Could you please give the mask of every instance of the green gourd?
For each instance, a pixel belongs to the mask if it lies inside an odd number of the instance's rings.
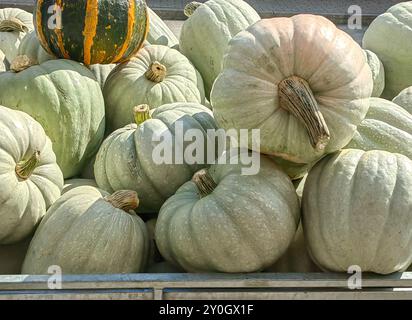
[[[149,32],[146,39],[149,44],[156,45],[162,45],[170,47],[178,50],[179,45],[179,41],[172,31],[170,29],[164,22],[152,9],[148,8],[150,28],[149,26]]]

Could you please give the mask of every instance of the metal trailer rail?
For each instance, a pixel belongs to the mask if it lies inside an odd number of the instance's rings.
[[[352,290],[348,288],[348,280],[351,275],[345,274],[314,273],[308,274],[272,274],[268,273],[232,275],[224,274],[133,274],[111,275],[68,275],[62,277],[62,290],[48,289],[48,283],[50,276],[34,276],[28,275],[0,276],[0,300],[25,300],[29,299],[54,300],[92,299],[117,300],[133,299],[140,300],[208,300],[218,299],[225,300],[264,300],[283,299],[287,300],[302,299],[322,300],[331,299],[412,299],[412,272],[407,272],[381,276],[366,273],[362,277],[362,288]]]

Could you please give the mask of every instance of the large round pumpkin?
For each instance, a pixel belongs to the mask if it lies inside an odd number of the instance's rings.
[[[141,47],[146,37],[149,27],[149,20],[145,0],[76,0],[62,0],[58,1],[48,0],[37,0],[34,12],[36,31],[41,44],[47,52],[61,58],[79,61],[87,65],[96,64],[107,64],[125,61],[135,54]],[[50,9],[53,5],[55,13],[50,13]]]
[[[346,148],[359,149],[367,151],[372,150],[380,150],[402,154],[412,159],[412,115],[401,107],[392,102],[378,98],[371,98],[370,108],[365,119],[358,127],[354,137]]]
[[[154,45],[162,45],[170,47],[178,50],[179,45],[179,41],[172,31],[170,29],[156,13],[148,7],[150,24],[149,31],[147,38],[148,43]]]
[[[205,99],[203,82],[200,75],[185,56],[175,50],[165,46],[154,45],[150,45],[141,49],[136,57],[116,67],[109,76],[106,81],[104,89],[104,96],[106,104],[106,110],[109,133],[128,124],[133,122],[133,115],[131,111],[135,105],[148,104],[151,108],[155,108],[165,104],[179,102],[192,102],[204,104]]]
[[[411,115],[412,113],[412,86],[410,87],[409,87],[400,92],[393,100],[393,102],[400,106],[410,113]]]
[[[230,41],[222,72],[215,82],[211,96],[211,100],[216,120],[223,129],[260,129],[260,152],[278,157],[303,165],[317,160],[325,154],[333,152],[343,147],[351,140],[359,123],[363,120],[369,107],[367,98],[371,96],[373,85],[371,72],[362,49],[349,35],[339,29],[330,21],[323,17],[311,15],[298,15],[291,18],[277,18],[261,20],[237,35]],[[255,148],[250,141],[250,149]]]
[[[63,176],[56,162],[56,157],[52,150],[51,142],[38,122],[25,113],[0,106],[0,130],[1,134],[0,145],[0,204],[0,215],[1,219],[0,226],[0,244],[11,244],[21,241],[32,233],[40,220],[45,215],[46,211],[60,195],[63,184]]]
[[[21,41],[27,32],[34,30],[33,23],[33,18],[32,14],[20,9],[16,8],[7,8],[3,9],[0,9],[0,50],[4,52],[7,60],[11,63],[17,55],[19,46]]]
[[[136,124],[129,125],[112,133],[103,143],[97,155],[94,168],[96,181],[99,187],[110,192],[117,190],[128,189],[137,191],[141,199],[140,211],[158,212],[162,204],[183,184],[190,179],[196,171],[206,166],[206,157],[208,151],[206,129],[217,130],[211,111],[202,105],[187,103],[177,103],[162,106],[153,110],[150,116],[145,105],[135,108]],[[154,161],[154,154],[162,146],[162,142],[153,141],[156,134],[163,134],[166,140],[167,147],[171,148],[170,152],[175,154],[174,150],[180,146],[180,141],[175,139],[175,132],[180,124],[183,135],[191,128],[201,133],[205,141],[203,150],[204,154],[199,164],[188,164],[182,159],[181,164],[177,163],[173,157],[168,164],[160,164]],[[182,147],[185,152],[190,142],[184,142]],[[171,155],[166,149],[165,156]],[[167,132],[170,136],[171,141],[166,136]],[[129,112],[133,115],[132,107]]]
[[[247,2],[240,0],[210,0],[204,3],[194,2],[188,4],[185,9],[185,13],[189,18],[184,22],[180,37],[180,50],[184,54],[191,60],[202,75],[205,83],[206,96],[209,97],[214,81],[221,71],[223,59],[225,53],[229,42],[233,36],[261,19],[258,14]]]
[[[382,96],[387,99],[392,99],[402,90],[412,85],[412,1],[407,1],[395,5],[389,8],[387,12],[379,16],[374,20],[366,31],[363,40],[363,46],[377,54],[385,67],[386,81],[385,89]]]
[[[372,72],[373,84],[373,88],[372,97],[380,97],[382,94],[384,90],[385,86],[385,74],[384,67],[382,63],[379,59],[376,54],[369,50],[364,50],[367,60],[368,64],[370,67]]]
[[[12,275],[21,274],[21,268],[31,240],[31,237],[28,238],[18,243],[10,245],[0,245],[0,275]]]
[[[157,222],[155,234],[159,251],[166,260],[190,272],[226,272],[231,273],[260,271],[272,265],[286,250],[292,241],[298,226],[300,218],[299,202],[293,185],[289,177],[267,158],[261,157],[259,174],[253,175],[242,175],[242,165],[228,164],[242,156],[232,156],[226,165],[214,165],[195,174],[192,180],[182,186],[161,208]]]
[[[25,35],[20,44],[18,50],[18,55],[25,55],[31,60],[33,64],[40,64],[44,62],[49,60],[56,59],[56,57],[50,54],[44,50],[39,41],[37,37],[36,32],[33,31]]]
[[[132,211],[138,206],[139,200],[135,192],[127,191],[121,191],[111,195],[101,190],[91,187],[83,186],[72,190],[63,195],[49,210],[37,230],[29,247],[22,269],[22,274],[47,274],[50,266],[56,265],[61,267],[64,274],[132,273],[143,271],[146,265],[148,250],[148,239],[146,227],[143,221]]]
[[[347,272],[349,267],[355,265],[360,266],[362,271],[387,274],[406,269],[412,261],[412,161],[405,156],[384,151],[365,151],[350,149],[333,154],[322,160],[312,169],[306,181],[302,202],[303,210],[303,227],[311,255],[317,263],[326,270],[338,272]]]
[[[40,122],[53,143],[53,149],[57,158],[57,162],[61,168],[65,178],[70,178],[79,174],[84,165],[96,152],[103,138],[105,126],[105,120],[104,101],[100,87],[91,71],[87,68],[76,62],[68,60],[49,60],[40,65],[33,66],[21,71],[17,71],[26,68],[27,58],[18,57],[12,66],[12,71],[0,73],[0,104],[10,108],[24,111]],[[24,64],[19,64],[20,60]]]

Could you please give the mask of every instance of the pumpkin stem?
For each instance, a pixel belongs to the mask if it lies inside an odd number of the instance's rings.
[[[29,28],[20,20],[14,17],[12,17],[6,20],[0,21],[0,32],[16,32],[14,31],[23,32],[28,32],[29,30]]]
[[[16,164],[15,171],[18,177],[22,179],[22,180],[26,180],[30,177],[40,161],[40,151],[35,151],[32,155],[31,157],[26,160],[20,161],[20,162]]]
[[[145,74],[146,78],[151,81],[157,83],[158,83],[162,82],[165,78],[167,74],[167,68],[163,65],[157,61],[155,61],[150,65],[149,69]]]
[[[184,14],[188,17],[192,16],[195,11],[202,5],[202,3],[194,1],[194,2],[189,3],[185,6],[184,10]]]
[[[146,104],[142,104],[134,107],[133,110],[135,122],[138,125],[140,125],[146,121],[146,120],[151,119],[150,111],[150,107]]]
[[[217,186],[216,182],[215,182],[210,174],[207,169],[203,169],[194,174],[194,175],[192,179],[192,182],[194,182],[198,188],[199,194],[202,198],[207,196],[212,193]]]
[[[117,191],[111,195],[105,197],[105,200],[111,204],[111,205],[128,213],[132,210],[138,208],[139,204],[139,199],[137,194],[135,191],[125,190],[119,190],[121,191]]]
[[[36,64],[35,63],[35,62],[27,56],[25,55],[19,55],[21,56],[17,56],[12,62],[10,66],[10,70],[16,73],[20,72]]]
[[[321,112],[320,112],[318,104],[308,83],[304,80],[296,76],[292,76],[280,82],[278,86],[279,90],[279,98],[280,106],[291,113],[305,125],[313,148],[320,151],[326,147],[330,139],[330,133],[327,125]]]

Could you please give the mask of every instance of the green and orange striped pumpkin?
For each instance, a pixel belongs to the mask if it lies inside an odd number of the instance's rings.
[[[58,57],[82,62],[87,65],[96,64],[105,64],[121,62],[126,60],[135,54],[141,47],[147,36],[149,25],[149,20],[146,2],[142,0],[119,0],[115,1],[105,0],[37,0],[34,17],[37,34],[41,44],[47,52]]]

